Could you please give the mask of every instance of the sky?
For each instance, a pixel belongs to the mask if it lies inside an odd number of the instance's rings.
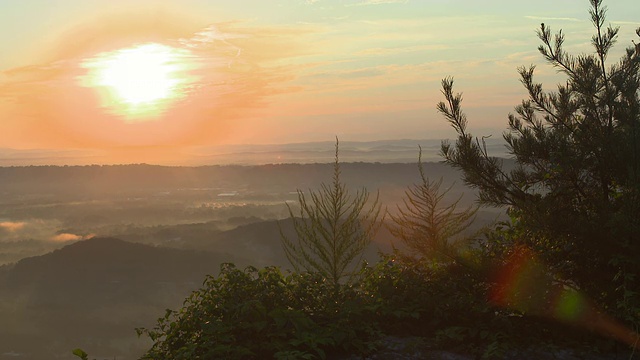
[[[353,141],[454,138],[455,134],[435,107],[441,99],[440,80],[453,75],[456,89],[464,94],[463,104],[472,134],[499,136],[506,128],[508,114],[526,95],[518,78],[517,67],[536,64],[538,77],[550,90],[562,77],[539,56],[536,32],[541,22],[565,33],[567,50],[574,53],[588,52],[593,28],[588,17],[588,0],[539,1],[475,0],[89,0],[0,0],[0,158],[38,149],[54,158],[63,154],[99,154],[102,163],[175,163],[198,148],[228,144],[269,144],[340,140]],[[618,43],[610,58],[615,59],[636,37],[634,29],[640,26],[640,9],[635,0],[604,1],[609,8],[607,21],[621,29]]]

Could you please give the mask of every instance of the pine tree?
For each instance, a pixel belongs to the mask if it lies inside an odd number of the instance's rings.
[[[319,192],[311,191],[308,198],[303,191],[298,190],[299,213],[296,215],[291,207],[286,204],[297,235],[297,239],[288,239],[281,230],[283,248],[288,259],[297,272],[301,270],[319,273],[331,283],[337,287],[345,277],[350,278],[356,263],[372,240],[381,224],[380,214],[381,208],[377,195],[368,207],[370,193],[364,188],[356,192],[355,196],[351,196],[345,184],[340,180],[341,170],[339,160],[339,142],[336,138],[335,159],[333,167],[333,180],[331,184],[322,183]]]
[[[637,291],[640,287],[640,103],[640,54],[631,46],[617,63],[609,64],[608,55],[617,38],[619,28],[605,25],[606,9],[600,0],[591,0],[590,16],[595,29],[591,42],[595,51],[589,54],[571,55],[563,50],[564,36],[561,30],[553,37],[549,26],[542,24],[537,34],[542,43],[538,48],[544,59],[566,77],[566,83],[558,85],[556,91],[546,91],[534,79],[535,66],[519,68],[520,80],[528,92],[528,98],[515,108],[515,114],[509,115],[508,130],[504,135],[509,153],[516,163],[515,169],[507,171],[499,159],[489,156],[483,141],[473,137],[467,130],[467,119],[461,107],[462,95],[454,94],[452,78],[442,80],[445,102],[438,103],[438,109],[447,119],[458,134],[455,144],[443,142],[442,153],[447,163],[462,170],[465,183],[478,189],[480,203],[508,207],[513,225],[518,227],[520,236],[512,241],[521,243],[537,251],[543,260],[552,267],[552,272],[575,282],[575,286],[611,307],[631,299],[640,307]]]

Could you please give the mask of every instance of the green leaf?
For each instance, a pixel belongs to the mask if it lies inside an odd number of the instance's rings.
[[[88,355],[86,352],[79,348],[77,348],[72,351],[73,355],[74,355],[82,359],[83,360],[88,360]]]

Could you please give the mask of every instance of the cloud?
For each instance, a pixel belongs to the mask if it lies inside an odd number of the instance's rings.
[[[3,221],[5,222],[0,222],[0,229],[5,230],[10,232],[14,232],[20,230],[24,228],[26,224],[25,222],[21,222]]]
[[[627,25],[632,25],[636,26],[640,25],[640,22],[636,21],[621,21],[613,20],[610,22],[614,24]]]
[[[200,31],[196,32],[191,38],[184,39],[184,38],[178,40],[183,45],[189,47],[196,47],[211,44],[216,42],[220,42],[233,47],[238,48],[228,43],[227,39],[228,40],[245,38],[249,37],[245,34],[240,34],[225,32],[219,30],[218,26],[213,24],[208,26]]]
[[[567,17],[552,17],[532,16],[525,16],[525,18],[534,20],[538,20],[545,21],[543,20],[552,21],[561,21],[580,22],[584,20],[582,20],[577,18]]]

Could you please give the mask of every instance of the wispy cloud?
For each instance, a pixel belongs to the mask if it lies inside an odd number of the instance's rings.
[[[525,18],[534,20],[545,21],[561,21],[580,22],[585,20],[569,17],[553,17],[533,16],[525,16]]]
[[[619,21],[613,20],[610,22],[614,24],[627,25],[632,25],[636,26],[640,25],[640,22],[636,21]]]
[[[227,40],[245,38],[248,36],[244,34],[231,33],[220,31],[216,25],[210,25],[202,30],[194,34],[191,38],[185,39],[180,39],[179,42],[183,45],[189,47],[196,47],[200,46],[214,43],[219,42],[232,46]]]

